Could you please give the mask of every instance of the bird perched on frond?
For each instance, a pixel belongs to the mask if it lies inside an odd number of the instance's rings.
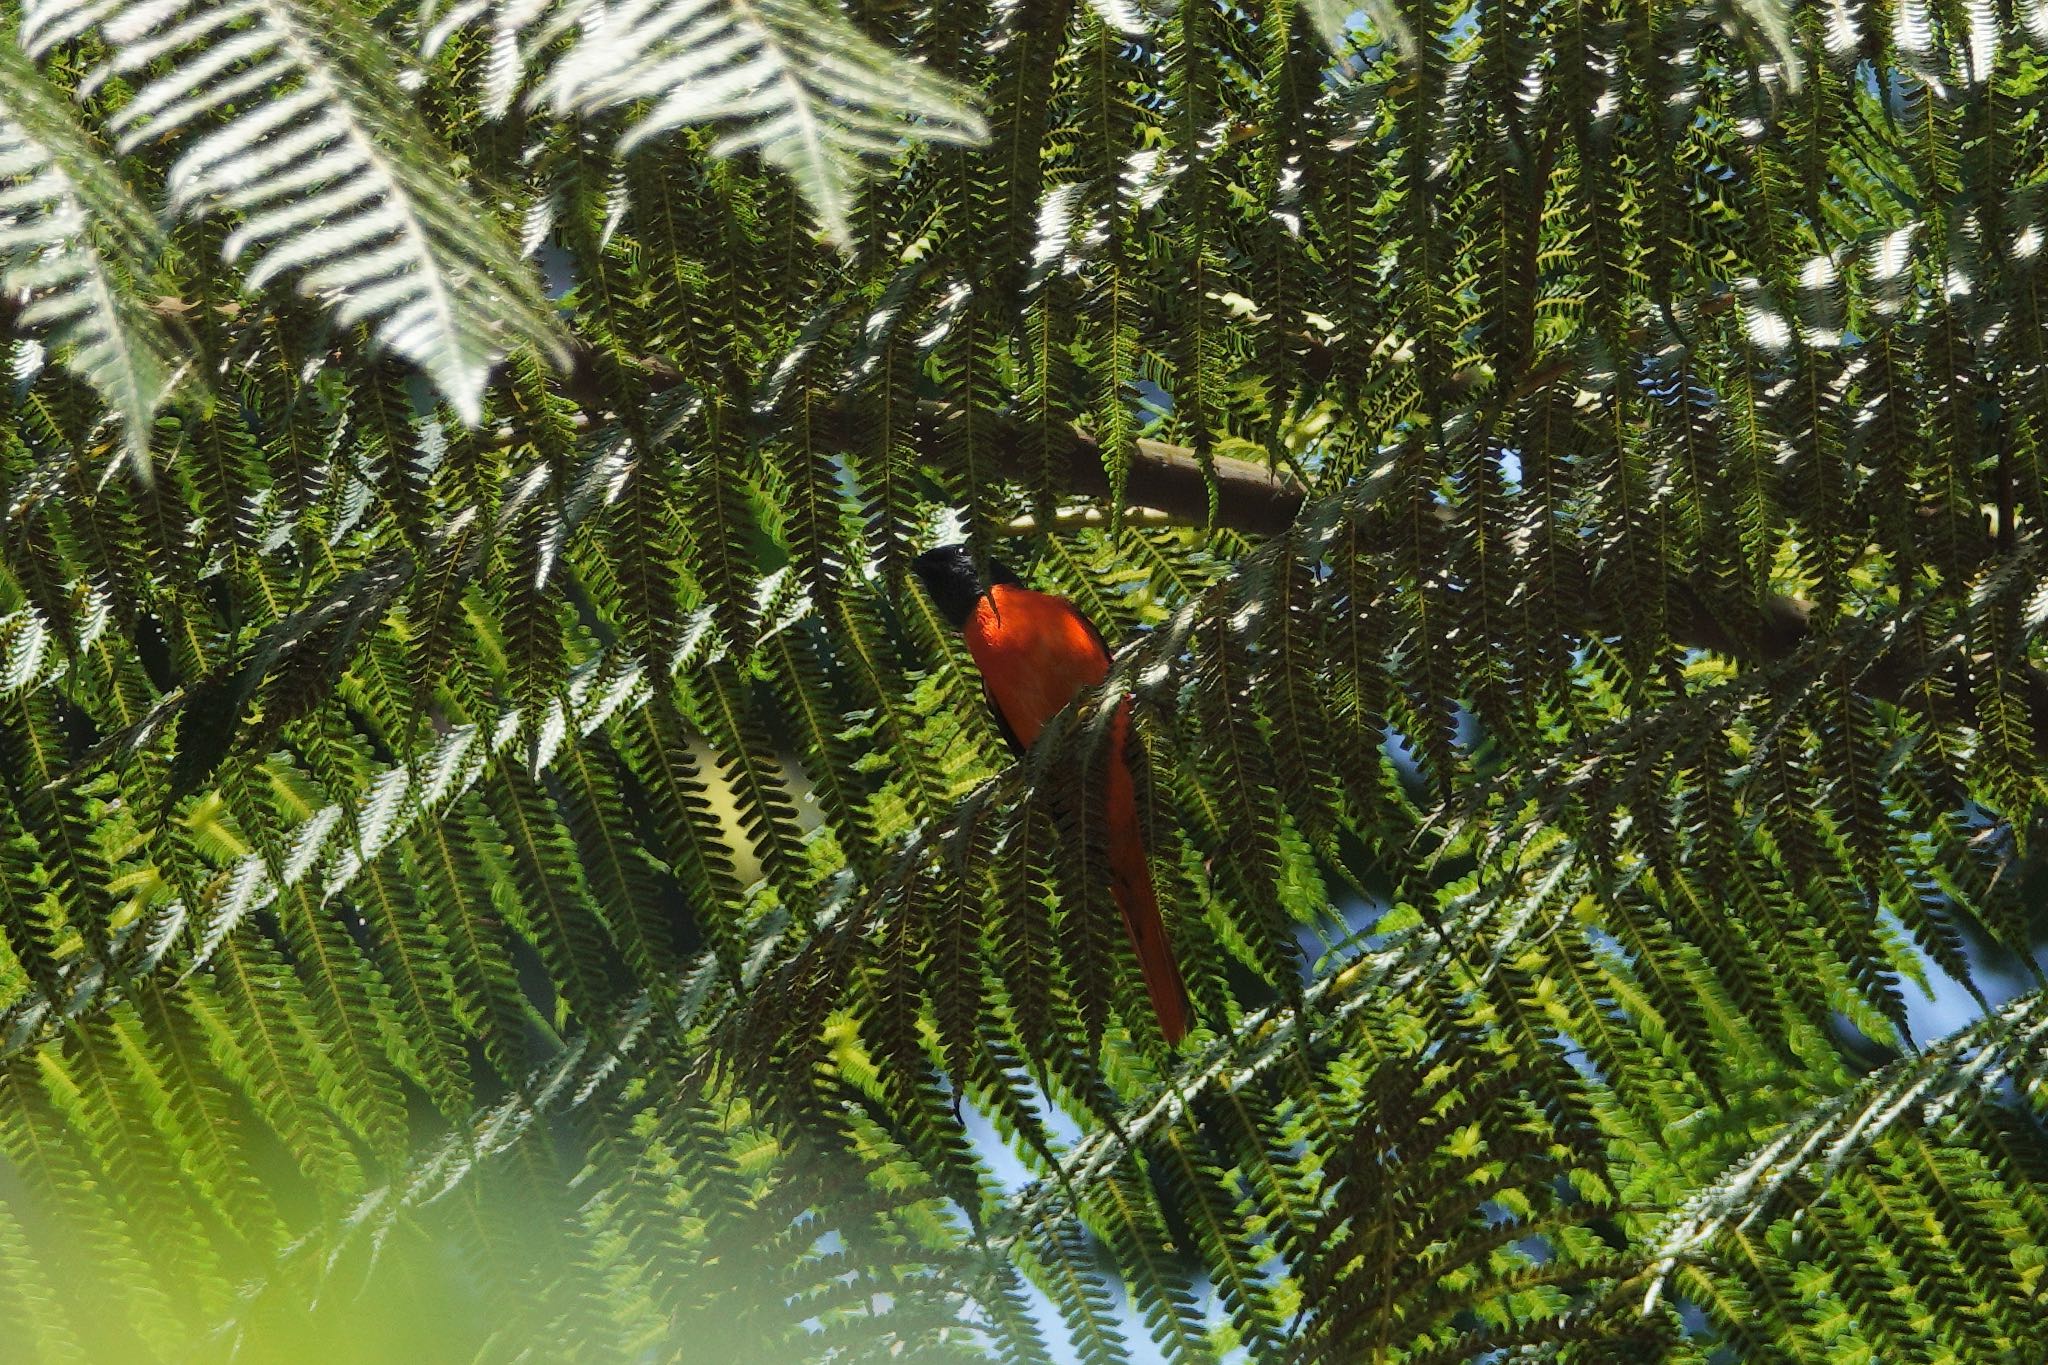
[[[1111,656],[1095,625],[1066,598],[1029,589],[1007,567],[991,559],[985,587],[965,544],[933,548],[917,556],[912,566],[940,614],[964,636],[998,726],[1015,754],[1024,755],[1053,717],[1085,689],[1101,684],[1108,672]],[[1188,1032],[1190,1017],[1186,988],[1164,928],[1142,840],[1129,755],[1131,702],[1125,698],[1112,718],[1103,792],[1113,896],[1122,913],[1160,1029],[1169,1044],[1177,1044]]]

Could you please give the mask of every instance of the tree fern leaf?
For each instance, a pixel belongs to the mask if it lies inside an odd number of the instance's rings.
[[[965,815],[954,838],[948,845],[942,873],[942,898],[931,925],[930,987],[936,1031],[956,1087],[962,1088],[983,1068],[976,1065],[987,994],[984,978],[985,876],[991,861],[992,821],[973,813]]]
[[[1239,1211],[1241,1202],[1219,1165],[1210,1144],[1198,1136],[1174,1131],[1162,1136],[1159,1157],[1167,1172],[1166,1178],[1184,1192],[1177,1206],[1187,1215],[1206,1270],[1215,1280],[1240,1344],[1256,1358],[1259,1352],[1278,1350],[1285,1328],[1259,1251],[1245,1230]]]
[[[1255,689],[1270,699],[1266,704],[1273,747],[1277,791],[1312,842],[1327,841],[1333,831],[1337,798],[1328,781],[1333,740],[1323,699],[1317,687],[1313,660],[1320,657],[1323,631],[1312,604],[1314,579],[1290,549],[1278,556],[1258,628],[1265,665]]]
[[[1087,1365],[1113,1365],[1126,1357],[1124,1339],[1116,1326],[1110,1293],[1094,1264],[1083,1231],[1073,1221],[1061,1219],[1041,1228],[1034,1240],[1033,1259],[1041,1270],[1037,1278],[1058,1310],[1067,1329],[1078,1360]]]
[[[1233,893],[1231,906],[1262,972],[1276,989],[1291,992],[1299,986],[1293,925],[1279,897],[1282,859],[1270,749],[1240,699],[1249,680],[1245,648],[1236,623],[1219,619],[1197,644],[1203,667],[1191,719],[1223,740],[1207,756],[1207,769],[1197,779],[1203,804],[1214,809],[1210,847],[1205,849]]]
[[[189,1316],[203,1310],[201,1296],[217,1295],[222,1284],[216,1250],[197,1218],[166,1137],[150,1128],[121,1055],[116,1033],[128,1022],[102,1019],[82,1027],[68,1056],[47,1049],[40,1058],[44,1084],[56,1109],[86,1136],[140,1252],[166,1287],[188,1296],[180,1311]]]
[[[627,760],[650,797],[654,819],[662,841],[661,852],[683,883],[695,928],[717,952],[722,966],[733,979],[740,979],[746,936],[742,930],[743,892],[732,851],[707,798],[707,788],[692,742],[672,704],[659,695],[633,722],[624,747]]]
[[[150,476],[150,435],[157,409],[185,373],[179,331],[145,310],[138,296],[165,244],[148,211],[102,160],[34,69],[11,44],[0,43],[0,77],[8,88],[0,103],[0,253],[0,284],[23,300],[17,325],[45,331],[81,377],[94,386],[121,424],[125,454],[138,477]]]
[[[122,5],[92,14],[112,47],[108,75],[146,69],[161,57],[172,64],[112,121],[126,147],[185,132],[201,118],[224,115],[231,101],[262,88],[267,94],[184,148],[169,172],[171,205],[180,212],[232,211],[241,221],[223,248],[230,262],[253,246],[252,288],[287,271],[297,275],[299,291],[327,302],[342,325],[369,322],[379,343],[421,365],[464,421],[476,424],[489,368],[513,346],[525,343],[562,362],[559,335],[515,251],[492,230],[454,178],[418,150],[430,141],[404,110],[384,43],[349,12],[278,3],[240,3],[218,8]],[[31,52],[44,53],[61,33],[81,27],[63,4],[38,4],[25,11]]]
[[[224,1268],[217,1259],[233,1264],[251,1232],[239,1224],[218,1177],[233,1179],[233,1162],[240,1162],[240,1154],[230,1155],[217,1145],[197,1161],[194,1150],[220,1137],[217,1132],[189,1125],[175,1074],[165,1074],[143,1033],[143,1023],[131,1009],[120,1009],[107,1018],[106,1051],[94,1054],[90,1076],[99,1105],[116,1105],[127,1111],[121,1144],[151,1178],[169,1182],[163,1196],[187,1206],[180,1220],[202,1236],[213,1234],[208,1247],[189,1268],[202,1294],[216,1290],[212,1282]],[[152,1169],[152,1152],[138,1149],[142,1142],[161,1142],[164,1169]],[[222,1239],[202,1217],[210,1212],[228,1227],[230,1236]],[[184,1179],[167,1179],[172,1163]],[[146,1120],[150,1138],[136,1138]]]
[[[366,865],[353,898],[372,930],[372,964],[391,989],[393,1014],[400,1027],[386,1045],[421,1083],[445,1116],[454,1119],[468,1112],[472,1099],[467,1056],[457,1032],[454,987],[445,965],[447,946],[434,916],[420,913],[416,892],[407,895],[397,854],[387,853]]]
[[[621,955],[640,983],[659,1000],[664,999],[678,964],[669,925],[663,919],[665,900],[653,859],[629,829],[613,827],[607,814],[624,808],[624,797],[615,768],[589,745],[570,744],[556,766],[563,778],[565,811],[595,895],[606,910],[605,922]]]
[[[404,1147],[403,1100],[380,1039],[386,1034],[379,1017],[389,1009],[388,990],[331,908],[314,900],[305,882],[284,890],[279,907],[287,947],[310,989],[305,997],[310,1009],[297,1022],[307,1032],[308,1044],[332,1066],[326,1098],[388,1157],[395,1157]]]
[[[602,1029],[608,1014],[605,1003],[615,994],[612,972],[600,938],[601,917],[592,908],[586,881],[571,839],[541,790],[525,772],[500,759],[483,793],[503,839],[511,883],[493,886],[494,899],[510,921],[528,934],[546,964],[563,1006],[586,1028]]]
[[[770,684],[802,748],[813,793],[851,865],[868,876],[878,867],[880,836],[867,794],[857,782],[861,757],[849,740],[843,717],[832,707],[836,699],[826,679],[820,653],[810,632],[797,622],[769,632],[762,645],[770,670]]]
[[[1132,1170],[1125,1169],[1094,1182],[1098,1193],[1092,1207],[1108,1228],[1107,1243],[1116,1250],[1136,1305],[1155,1341],[1163,1344],[1168,1360],[1193,1362],[1217,1359],[1202,1326],[1196,1295],[1184,1270],[1163,1254],[1163,1238],[1154,1212]]]
[[[166,1354],[174,1341],[168,1330],[180,1316],[126,1230],[87,1161],[44,1093],[32,1064],[16,1062],[0,1078],[0,1146],[16,1169],[33,1175],[39,1194],[25,1209],[43,1234],[38,1240],[42,1259],[59,1273],[74,1270],[73,1284],[100,1282],[118,1285],[123,1311],[71,1315],[71,1325],[90,1355],[115,1354],[137,1359]]]
[[[682,542],[697,584],[706,595],[731,648],[743,654],[751,652],[758,627],[756,591],[759,576],[756,557],[759,531],[744,462],[743,437],[732,426],[733,414],[718,405],[706,407],[697,451],[688,459],[682,511],[691,532]]]
[[[1057,836],[1052,845],[1059,897],[1059,916],[1055,922],[1061,963],[1083,1031],[1087,1053],[1099,1054],[1119,978],[1129,979],[1134,961],[1111,890],[1113,873],[1110,864],[1106,768],[1107,754],[1091,754],[1061,779],[1065,789],[1053,802],[1052,814]],[[1049,747],[1057,751],[1058,738]]]
[[[937,143],[972,143],[986,138],[986,127],[950,83],[876,45],[837,12],[797,0],[771,0],[743,5],[722,0],[637,0],[629,5],[590,10],[577,45],[552,72],[544,90],[558,112],[587,114],[636,105],[643,111],[620,143],[624,152],[688,123],[711,122],[730,127],[716,146],[720,155],[752,150],[790,175],[834,241],[847,242],[853,185],[863,163],[891,155],[904,135]]]
[[[1960,1298],[1968,1328],[1964,1339],[1975,1342],[1975,1349],[1997,1351],[2017,1342],[2039,1343],[2043,1331],[2023,1313],[2030,1293],[2013,1261],[2012,1227],[1994,1192],[2000,1182],[1979,1164],[1981,1159],[1967,1149],[1932,1145],[1924,1133],[1914,1133],[1900,1144],[1892,1166],[1902,1185],[1914,1194],[1914,1214],[1922,1227],[1939,1228],[1939,1236],[1925,1239],[1937,1258],[1953,1262],[1964,1284]]]
[[[26,835],[17,834],[0,844],[0,930],[4,930],[8,951],[37,990],[50,999],[61,998],[62,919],[58,904],[36,877],[38,845]],[[21,821],[9,801],[4,807],[11,822]]]
[[[474,1026],[484,1055],[507,1081],[523,1074],[531,1061],[527,1044],[526,1014],[530,1009],[519,989],[502,922],[496,915],[484,879],[484,862],[473,852],[476,845],[494,846],[501,840],[473,796],[459,799],[442,819],[424,822],[411,841],[410,866],[418,871],[414,881],[423,889],[423,903],[438,912],[442,934],[450,950],[450,971],[476,1017]]]
[[[554,0],[455,0],[443,7],[439,0],[425,0],[420,17],[420,45],[422,57],[433,58],[453,35],[473,24],[488,10],[490,18],[490,59],[487,64],[483,108],[486,118],[501,119],[507,114],[530,61],[532,49],[558,29],[567,17],[573,17],[575,6],[568,6],[569,15],[552,18],[529,44],[526,31],[547,14]]]
[[[739,820],[754,843],[764,871],[788,903],[802,904],[807,881],[796,814],[780,765],[773,761],[773,749],[753,709],[752,690],[740,673],[724,660],[710,663],[700,675],[700,686],[691,689],[696,712],[739,801]]]
[[[628,471],[617,510],[603,529],[607,559],[619,588],[618,623],[641,659],[652,666],[662,663],[680,640],[684,615],[675,548],[678,541],[675,494],[666,479],[666,462],[651,453],[638,453]]]
[[[2012,1080],[2027,1091],[2042,1081],[2033,1059],[2048,1028],[2043,992],[2018,997],[2001,1010],[1876,1073],[1838,1097],[1791,1122],[1701,1190],[1661,1230],[1655,1243],[1659,1277],[1650,1287],[1650,1303],[1662,1292],[1663,1279],[1684,1258],[1693,1255],[1726,1227],[1750,1224],[1775,1200],[1817,1188],[1857,1160],[1895,1124],[1926,1125]]]
[[[991,928],[1002,969],[998,976],[1019,1038],[1030,1056],[1032,1040],[1055,1037],[1054,998],[1057,946],[1045,897],[1051,881],[1054,834],[1049,812],[1039,800],[1026,800],[1012,826],[1002,856],[999,886],[1003,894],[1002,911]]]
[[[257,1097],[257,1109],[267,1123],[289,1141],[292,1158],[324,1191],[353,1189],[360,1182],[360,1169],[354,1151],[317,1093],[313,1060],[304,1054],[306,1042],[293,1017],[306,1009],[298,989],[276,954],[263,945],[228,940],[214,958],[217,992],[194,992],[193,1010],[204,1026],[215,1062],[245,1093]]]
[[[276,1204],[251,1161],[247,1128],[240,1118],[226,1080],[208,1057],[204,1032],[188,1006],[185,995],[151,983],[137,992],[137,1008],[144,1027],[138,1035],[163,1081],[161,1102],[177,1120],[180,1136],[177,1147],[180,1162],[201,1182],[231,1225],[255,1247],[266,1248],[282,1244],[284,1225]]]
[[[15,698],[10,706],[17,723],[0,732],[0,760],[7,762],[17,786],[15,809],[23,819],[18,828],[37,845],[43,870],[66,912],[67,928],[79,934],[86,952],[103,959],[108,950],[110,898],[106,891],[115,871],[99,844],[88,802],[77,792],[55,788],[61,769],[63,737],[52,697],[46,693],[31,693]]]
[[[6,1205],[0,1203],[0,1302],[17,1328],[25,1350],[38,1361],[86,1362],[84,1350],[66,1321],[42,1258],[33,1253],[25,1226]]]

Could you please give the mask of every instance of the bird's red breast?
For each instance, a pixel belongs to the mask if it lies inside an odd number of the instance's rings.
[[[964,627],[964,638],[994,702],[1022,747],[1030,748],[1047,722],[1086,688],[1098,685],[1108,675],[1109,653],[1093,626],[1066,599],[1010,584],[997,584],[979,601]]]

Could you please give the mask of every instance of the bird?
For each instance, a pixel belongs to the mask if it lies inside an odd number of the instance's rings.
[[[1110,654],[1097,627],[1072,603],[1059,595],[1031,590],[1005,565],[990,559],[985,587],[966,544],[934,546],[915,557],[911,566],[940,615],[963,636],[998,727],[1014,755],[1023,756],[1036,741],[1049,721],[1085,689],[1101,684],[1109,671]],[[1166,1042],[1177,1046],[1191,1026],[1188,995],[1161,916],[1141,834],[1128,751],[1132,703],[1126,697],[1112,719],[1104,790],[1111,889],[1137,956],[1149,999]]]

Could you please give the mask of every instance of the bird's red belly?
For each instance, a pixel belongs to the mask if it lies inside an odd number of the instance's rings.
[[[1049,720],[1082,690],[1100,683],[1107,674],[1109,660],[1097,637],[1068,603],[1049,595],[1005,586],[981,602],[965,630],[966,643],[997,705],[1020,743],[1029,748]]]

